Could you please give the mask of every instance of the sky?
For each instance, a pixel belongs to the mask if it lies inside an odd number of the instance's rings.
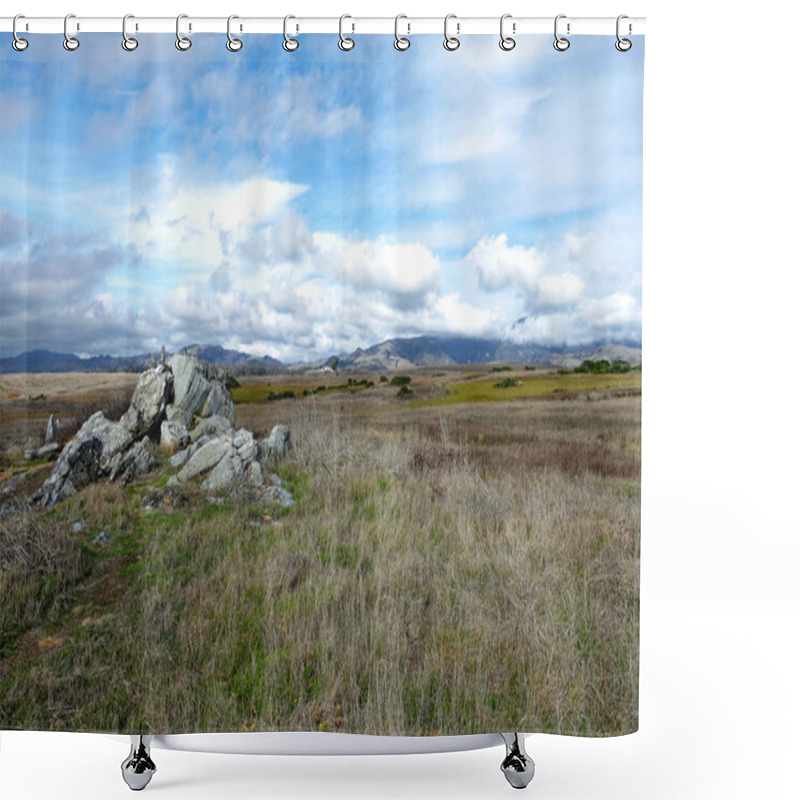
[[[297,52],[285,53],[278,35],[245,36],[242,51],[229,53],[223,35],[196,35],[191,50],[179,53],[170,34],[145,35],[134,53],[123,50],[117,34],[86,34],[77,52],[64,51],[60,36],[32,35],[26,52],[0,47],[0,358],[39,348],[83,354],[127,355],[206,342],[287,361],[314,360],[402,335],[471,335],[556,346],[641,341],[641,260],[643,36],[627,54],[616,51],[613,36],[574,36],[569,51],[556,52],[550,36],[524,36],[510,53],[499,49],[497,36],[468,36],[456,52],[446,52],[438,35],[411,36],[412,48],[398,53],[390,35],[357,35],[354,50],[341,52],[336,35],[305,35]]]

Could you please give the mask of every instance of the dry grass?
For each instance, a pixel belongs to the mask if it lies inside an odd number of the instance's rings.
[[[0,458],[10,459],[25,447],[36,447],[43,443],[48,417],[55,413],[60,422],[59,439],[62,443],[75,434],[83,422],[97,410],[101,410],[112,419],[118,419],[126,409],[139,375],[130,373],[75,373],[3,374],[0,378]]]
[[[145,515],[136,487],[94,486],[47,514],[48,525],[86,519],[86,542],[102,527],[112,534],[109,551],[99,554],[67,613],[39,621],[37,648],[20,649],[0,664],[0,725],[7,727],[169,732],[213,730],[331,730],[388,734],[473,733],[511,729],[607,735],[636,730],[638,670],[639,397],[414,407],[390,401],[388,393],[366,391],[354,396],[329,396],[240,407],[240,423],[264,432],[276,421],[290,421],[295,450],[280,470],[298,500],[291,512],[263,508],[240,498],[218,506],[191,494],[177,505]]]

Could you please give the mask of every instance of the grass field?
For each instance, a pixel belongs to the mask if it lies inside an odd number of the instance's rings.
[[[171,472],[166,464],[130,487],[98,483],[49,511],[0,520],[0,727],[121,731],[323,730],[410,735],[526,730],[608,736],[637,728],[641,374],[595,376],[469,368],[412,370],[413,397],[405,401],[376,374],[353,376],[376,386],[301,396],[319,384],[341,382],[333,376],[286,375],[243,379],[237,422],[263,435],[278,421],[290,424],[295,449],[278,470],[297,500],[290,510],[261,506],[245,493],[213,499],[190,489],[168,492],[151,512],[153,494]],[[252,397],[294,386],[298,398],[266,402]],[[4,477],[22,474],[23,467],[9,451]],[[40,466],[27,475],[26,492],[50,472]],[[107,550],[90,544],[101,529],[110,535]],[[519,387],[495,388],[506,376],[520,380]],[[14,400],[0,399],[0,422]],[[26,426],[12,422],[9,440]]]

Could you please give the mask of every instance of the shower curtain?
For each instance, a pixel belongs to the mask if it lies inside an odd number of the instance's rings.
[[[78,34],[80,48],[68,50],[59,36],[31,34],[24,52],[2,43],[0,175],[0,728],[119,732],[321,731],[402,735],[466,734],[513,730],[596,736],[626,734],[637,729],[641,366],[642,36],[624,53],[613,36],[574,36],[568,50],[554,49],[552,36],[529,35],[504,51],[495,36],[469,36],[450,52],[435,35],[412,35],[405,50],[391,36],[356,34],[346,50],[337,35],[300,35],[294,51],[277,35],[240,35],[242,47],[227,49],[225,35],[196,35],[185,51],[167,34],[140,35],[137,49],[124,49],[117,34]]]

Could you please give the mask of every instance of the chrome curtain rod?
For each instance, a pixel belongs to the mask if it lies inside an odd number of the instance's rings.
[[[576,17],[562,16],[560,22],[563,32],[569,24],[569,35],[615,35],[617,22],[615,17]],[[497,34],[500,16],[492,17],[453,17],[450,21],[450,30],[457,36],[475,34]],[[232,29],[237,33],[264,34],[282,34],[284,30],[284,17],[238,17]],[[347,17],[344,30],[348,33],[395,34],[395,17]],[[70,33],[122,32],[122,17],[82,17],[76,15],[70,19]],[[142,17],[130,16],[127,22],[127,34],[176,33],[176,17]],[[554,33],[554,17],[511,17],[506,18],[506,31],[513,35]],[[339,33],[340,17],[297,17],[292,19],[288,30],[292,35],[308,33]],[[18,19],[17,34],[64,34],[64,17],[24,17]],[[189,34],[204,33],[227,33],[228,17],[200,17],[188,15],[181,22],[182,31]],[[443,34],[444,17],[403,17],[399,29],[401,34]],[[645,17],[629,17],[624,20],[623,35],[644,34]],[[12,32],[13,17],[0,17],[0,31]]]

